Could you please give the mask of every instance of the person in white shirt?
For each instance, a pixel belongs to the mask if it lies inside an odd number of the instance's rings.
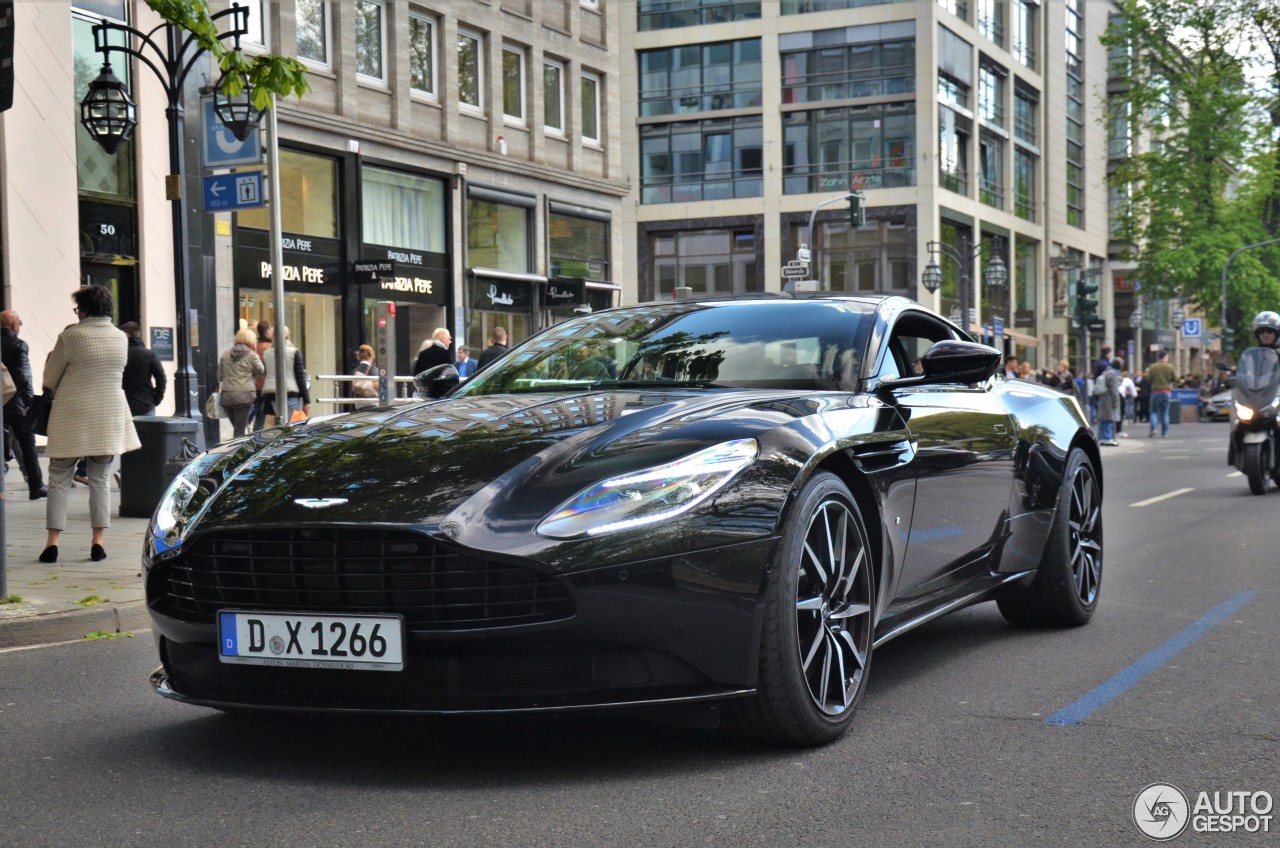
[[[1121,432],[1124,420],[1135,421],[1135,405],[1137,394],[1136,385],[1129,371],[1125,370],[1121,374],[1120,390],[1122,402],[1122,419],[1117,428],[1117,432]]]

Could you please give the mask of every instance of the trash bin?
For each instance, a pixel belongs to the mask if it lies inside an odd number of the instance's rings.
[[[198,424],[195,419],[172,417],[138,416],[133,421],[141,443],[141,449],[122,454],[120,464],[120,516],[151,518],[166,489],[182,466],[171,469],[167,461],[181,450],[184,438],[196,441]]]
[[[1169,423],[1173,425],[1182,423],[1182,405],[1180,401],[1176,399],[1171,399],[1169,403]]]

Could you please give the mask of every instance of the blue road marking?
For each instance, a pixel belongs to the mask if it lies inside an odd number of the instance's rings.
[[[1242,592],[1223,602],[1165,642],[1099,686],[1045,720],[1047,725],[1075,725],[1087,718],[1096,711],[1121,695],[1239,609],[1255,597],[1256,592]]]

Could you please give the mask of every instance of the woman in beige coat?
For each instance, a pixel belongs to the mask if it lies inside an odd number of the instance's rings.
[[[217,373],[220,402],[233,426],[233,438],[245,436],[249,412],[257,397],[256,376],[265,375],[265,369],[255,350],[258,335],[246,327],[236,333],[232,347],[222,354],[219,361]]]
[[[73,295],[79,323],[64,329],[46,363],[43,379],[45,389],[55,396],[50,416],[46,455],[50,460],[46,520],[48,542],[39,559],[43,562],[57,562],[59,537],[66,524],[67,500],[78,457],[88,457],[90,516],[92,526],[91,559],[97,561],[107,558],[103,545],[105,529],[110,526],[111,498],[109,484],[111,467],[116,456],[141,447],[121,383],[129,346],[126,335],[111,324],[113,301],[110,290],[98,285],[78,289]]]

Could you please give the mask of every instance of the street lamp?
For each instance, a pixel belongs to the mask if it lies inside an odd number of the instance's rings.
[[[185,133],[183,94],[187,76],[206,49],[195,43],[198,36],[166,21],[147,34],[130,26],[105,20],[93,27],[95,50],[105,58],[101,74],[91,83],[81,105],[81,124],[108,154],[114,154],[120,143],[128,139],[137,123],[136,107],[122,82],[111,72],[110,53],[120,52],[139,60],[154,72],[164,88],[167,99],[166,117],[169,123],[170,180],[176,184],[166,191],[172,206],[177,333],[177,367],[175,375],[175,416],[199,419],[198,382],[192,365],[189,306],[191,302],[187,219],[181,199],[181,182],[184,175],[183,141]],[[224,76],[219,82],[218,90],[231,89],[237,93],[223,95],[218,113],[236,137],[243,141],[262,113],[252,107],[252,92],[244,78],[238,84]],[[238,4],[209,16],[212,21],[230,17],[231,29],[216,36],[219,41],[231,38],[237,51],[240,37],[247,34],[249,9]],[[125,44],[111,44],[108,37],[112,31],[126,34]],[[164,48],[157,38],[163,29]]]
[[[940,253],[952,259],[957,265],[959,272],[961,326],[967,334],[972,323],[969,305],[969,274],[973,263],[990,250],[992,255],[984,272],[984,280],[989,288],[1000,288],[1008,283],[1008,268],[996,252],[999,248],[999,239],[992,238],[972,246],[963,237],[958,248],[947,243],[930,241],[926,246],[932,257],[922,273],[921,282],[930,293],[935,293],[942,285],[942,270],[933,255]]]

